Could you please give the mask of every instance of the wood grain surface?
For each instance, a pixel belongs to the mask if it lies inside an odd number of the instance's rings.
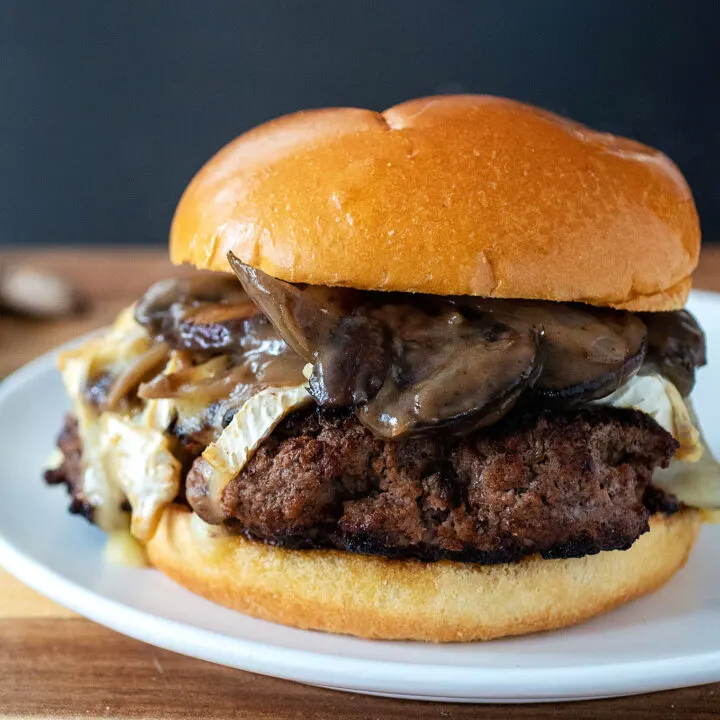
[[[315,718],[345,720],[365,718],[406,718],[416,720],[435,718],[599,718],[631,720],[649,717],[705,720],[720,717],[720,684],[627,698],[567,704],[504,706],[480,706],[424,703],[373,698],[313,688],[220,667],[155,648],[100,627],[40,596],[0,569],[0,718],[261,718],[266,719]],[[0,377],[51,348],[109,322],[119,309],[133,301],[153,280],[179,271],[170,267],[163,252],[140,249],[120,252],[72,251],[0,252],[0,264],[27,263],[61,274],[75,284],[88,301],[83,315],[69,320],[46,322],[0,316]],[[704,252],[695,287],[720,290],[720,248]]]

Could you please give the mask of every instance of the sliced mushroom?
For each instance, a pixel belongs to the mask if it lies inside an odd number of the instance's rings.
[[[389,370],[392,356],[390,335],[382,322],[362,313],[348,314],[352,299],[360,294],[350,290],[319,287],[300,288],[266,274],[243,263],[230,252],[228,260],[248,294],[267,316],[285,341],[304,360],[313,364],[313,373],[310,379],[310,392],[319,404],[336,406],[356,404],[367,400],[377,392]]]
[[[241,339],[245,332],[245,325],[247,320],[257,315],[258,309],[250,300],[229,305],[203,303],[196,307],[186,308],[180,313],[174,313],[174,325],[163,334],[174,347],[189,350],[197,350],[226,351],[235,349],[241,345]]]
[[[657,367],[660,373],[673,383],[684,397],[688,396],[693,388],[695,380],[695,368],[704,366],[707,362],[705,336],[703,331],[692,314],[685,310],[673,312],[644,313],[639,316],[648,328],[648,344],[647,361]]]
[[[646,349],[646,327],[637,317],[627,312],[581,309],[575,306],[564,305],[549,312],[546,307],[531,311],[534,326],[542,328],[545,349],[544,369],[533,389],[546,401],[585,402],[610,394],[635,374],[644,360]]]
[[[362,314],[345,316],[323,346],[318,349],[313,365],[313,372],[309,380],[310,393],[321,406],[344,406],[365,403],[377,394],[389,372],[394,358],[392,337],[390,331],[382,322]]]
[[[286,341],[313,366],[309,392],[321,406],[356,405],[360,420],[378,436],[391,438],[447,425],[466,430],[494,421],[511,408],[524,388],[534,380],[539,370],[535,332],[528,326],[517,331],[491,317],[469,319],[443,301],[420,297],[410,306],[407,295],[351,293],[324,288],[299,288],[239,262],[232,254],[229,261],[247,292],[270,319]]]
[[[341,307],[335,302],[329,289],[313,288],[303,289],[269,275],[240,261],[231,251],[228,255],[229,263],[247,293],[279,332],[287,344],[308,362],[314,361],[317,351],[336,330],[343,316]]]
[[[405,307],[401,323],[392,322],[402,347],[388,377],[375,397],[358,409],[358,417],[374,434],[388,439],[447,426],[454,432],[467,432],[495,422],[512,408],[525,388],[533,383],[541,369],[537,348],[537,334],[530,328],[515,329],[489,316],[468,319],[455,310],[447,310],[439,315],[431,315],[416,307]]]
[[[244,322],[258,313],[257,308],[244,292],[235,279],[223,276],[201,276],[191,279],[175,279],[158,282],[150,288],[136,306],[135,319],[158,339],[168,342],[174,349],[189,350],[211,350],[224,351],[237,347],[244,333]]]
[[[181,279],[168,279],[160,281],[151,286],[136,306],[135,316],[137,321],[144,326],[149,326],[164,313],[168,312],[172,306],[176,304],[187,305],[194,302],[225,303],[237,303],[246,301],[247,297],[242,289],[232,277],[219,274],[206,275],[199,274],[191,278]]]
[[[294,286],[246,265],[230,254],[229,261],[245,289],[290,346],[314,367],[310,382],[311,393],[320,405],[355,405],[362,422],[381,437],[394,437],[438,427],[453,426],[453,431],[464,431],[492,423],[512,407],[526,387],[542,404],[573,405],[609,395],[638,371],[645,357],[647,331],[641,319],[629,313],[573,304],[468,298],[441,298]]]
[[[493,300],[458,298],[453,301],[478,312],[489,313],[515,328],[532,327],[541,333],[541,346],[543,357],[543,370],[533,387],[534,394],[543,403],[570,405],[582,403],[608,395],[634,375],[644,360],[646,348],[646,329],[642,321],[630,313],[574,304],[534,301]]]

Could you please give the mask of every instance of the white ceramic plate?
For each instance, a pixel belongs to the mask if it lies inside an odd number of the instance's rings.
[[[720,526],[706,527],[687,567],[659,592],[581,626],[551,633],[487,643],[436,646],[415,643],[375,642],[292,629],[240,615],[197,597],[155,571],[108,566],[102,560],[103,535],[80,518],[68,515],[65,490],[45,488],[41,478],[43,465],[52,448],[68,404],[52,356],[47,355],[25,367],[0,386],[0,562],[23,582],[91,619],[127,635],[164,648],[220,664],[315,685],[372,694],[431,700],[482,702],[522,702],[578,699],[634,694],[720,680]],[[706,330],[710,347],[710,365],[700,372],[694,399],[714,451],[720,453],[720,294],[694,293],[691,306]]]

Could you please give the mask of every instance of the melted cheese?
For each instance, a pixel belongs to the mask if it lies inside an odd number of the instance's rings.
[[[705,510],[703,520],[720,522],[720,464],[713,456],[699,429],[699,424],[689,401],[685,401],[672,383],[658,374],[636,376],[610,396],[594,402],[598,404],[622,408],[633,408],[646,413],[678,440],[680,448],[668,468],[658,468],[653,472],[652,484],[674,495],[685,505]]]
[[[140,568],[149,567],[149,562],[143,544],[133,537],[128,530],[120,530],[109,533],[103,554],[105,561],[111,564]]]
[[[720,522],[720,515],[716,511],[720,510],[720,465],[710,450],[704,437],[700,436],[700,443],[703,449],[702,456],[697,460],[692,462],[677,460],[673,460],[668,468],[656,470],[653,475],[652,484],[675,495],[680,501],[689,506],[708,510],[703,519],[707,522]],[[694,417],[691,406],[689,409],[690,416]]]
[[[659,425],[673,435],[680,444],[676,459],[691,462],[699,460],[703,453],[699,432],[684,400],[675,386],[659,374],[649,374],[635,376],[609,396],[593,401],[598,405],[609,405],[616,408],[635,409],[650,415]]]
[[[62,355],[59,364],[67,390],[72,400],[84,451],[83,489],[90,503],[94,506],[96,522],[117,539],[127,535],[128,517],[120,507],[126,499],[132,508],[130,526],[133,537],[146,542],[154,532],[163,508],[175,499],[180,487],[181,465],[172,453],[166,430],[181,411],[186,415],[188,410],[205,413],[206,407],[187,407],[172,399],[150,400],[134,415],[106,412],[100,413],[85,400],[84,391],[89,379],[102,372],[118,373],[132,360],[149,349],[151,341],[144,329],[134,321],[132,308],[127,308],[107,332]],[[212,481],[220,490],[240,471],[255,450],[288,412],[309,402],[310,398],[304,386],[263,389],[246,401],[219,438],[202,453],[212,474]],[[176,358],[172,355],[164,373],[176,371]],[[112,541],[117,546],[123,543]]]
[[[73,410],[78,423],[78,431],[83,447],[83,491],[89,503],[93,506],[95,522],[103,529],[110,532],[127,527],[127,519],[121,508],[124,496],[121,490],[112,483],[105,470],[101,452],[101,426],[98,414],[86,401],[83,395],[83,391],[89,377],[94,358],[93,350],[96,340],[92,340],[75,350],[64,354],[60,357],[60,366],[65,386],[73,404]]]
[[[101,417],[101,461],[106,475],[114,486],[121,489],[132,507],[131,522],[131,533],[140,540],[146,541],[152,537],[165,506],[172,502],[179,492],[181,466],[170,450],[168,437],[159,430],[147,427],[140,427],[133,422],[114,413],[104,413]]]
[[[256,449],[272,432],[280,421],[290,412],[311,402],[311,398],[304,385],[290,387],[273,387],[265,388],[248,399],[239,410],[215,443],[208,446],[201,456],[208,463],[206,476],[210,493],[214,498],[219,498],[226,485],[240,472]]]
[[[146,541],[154,529],[162,507],[174,498],[178,491],[180,469],[178,461],[172,456],[164,433],[175,416],[175,409],[171,400],[153,400],[146,403],[142,412],[130,417],[108,412],[100,414],[85,399],[84,390],[89,379],[102,372],[118,372],[129,362],[149,349],[151,340],[145,330],[134,320],[132,307],[121,312],[116,322],[106,333],[62,354],[58,362],[78,423],[78,432],[83,445],[83,492],[94,509],[95,522],[103,529],[110,533],[127,531],[128,516],[120,507],[128,499],[132,508],[130,524],[135,536]]]
[[[143,327],[134,320],[134,308],[130,307],[121,311],[115,322],[108,330],[76,347],[60,354],[58,364],[66,383],[71,382],[67,389],[71,397],[82,391],[88,378],[105,371],[114,373],[120,370],[130,361],[146,352],[152,344],[152,340]],[[78,375],[78,369],[82,367],[84,371]]]

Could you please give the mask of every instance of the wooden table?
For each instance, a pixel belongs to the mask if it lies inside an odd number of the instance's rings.
[[[317,689],[220,667],[160,650],[104,629],[43,598],[0,570],[0,718],[14,717],[151,718],[330,718],[340,720],[359,718],[461,718],[492,717],[515,718],[640,718],[653,716],[696,719],[720,717],[720,684],[631,698],[559,705],[483,706],[432,704],[374,698]],[[154,280],[173,272],[161,251],[132,250],[120,252],[0,252],[0,262],[27,262],[60,273],[75,283],[90,301],[87,313],[76,319],[54,322],[30,322],[8,317],[0,317],[0,377],[49,348],[109,322],[120,308],[134,300]],[[696,278],[696,287],[720,290],[720,249],[705,251]]]

